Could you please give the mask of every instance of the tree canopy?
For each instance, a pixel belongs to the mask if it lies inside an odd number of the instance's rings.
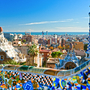
[[[87,49],[87,45],[89,44],[85,44],[84,47],[85,52]]]
[[[32,56],[37,55],[38,51],[36,48],[38,47],[34,44],[31,46],[29,46],[29,50],[28,53],[30,53],[30,55],[34,55]]]
[[[61,56],[59,55],[63,54],[59,51],[55,52],[52,52],[51,56],[54,58],[57,58]]]
[[[34,43],[33,45],[29,47],[29,51],[28,52],[30,55],[30,57],[33,57],[33,61],[32,59],[33,62],[32,63],[33,67],[35,64],[34,63],[34,59],[35,55],[39,54],[38,53],[37,47]],[[30,65],[30,62],[29,63]]]
[[[24,38],[23,40],[24,44],[26,41]]]

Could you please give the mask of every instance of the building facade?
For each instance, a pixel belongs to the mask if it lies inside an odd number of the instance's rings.
[[[0,28],[0,59],[1,59],[0,63],[3,63],[5,61],[10,60],[10,59],[15,61],[18,62],[25,62],[26,60],[25,56],[20,52],[19,53],[17,48],[16,50],[12,45],[12,43],[11,43],[5,38],[4,37],[3,30],[1,26]]]

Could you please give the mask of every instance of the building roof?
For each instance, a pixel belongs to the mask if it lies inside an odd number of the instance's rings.
[[[74,50],[76,54],[76,56],[84,56],[85,55],[85,51],[83,50]]]
[[[56,48],[52,50],[52,52],[56,52],[60,50],[57,48]]]
[[[82,43],[81,44],[84,42],[73,42],[78,44]]]
[[[59,60],[56,58],[49,58],[47,61],[47,63],[51,63],[56,64],[54,63],[59,63]]]
[[[23,44],[20,46],[31,46],[31,44]]]
[[[44,49],[46,50],[41,50],[38,52],[43,53],[49,53],[51,51],[49,50],[48,50]]]
[[[12,41],[15,42],[20,42],[18,41]]]

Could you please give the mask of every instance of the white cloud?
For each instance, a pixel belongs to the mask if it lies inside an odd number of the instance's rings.
[[[90,17],[84,17],[82,18],[89,19]]]
[[[45,31],[52,32],[89,32],[89,27],[55,27],[57,28],[45,29],[39,30],[41,29],[35,30],[30,29],[26,30],[27,33],[28,32],[43,32],[41,31],[47,32]],[[17,31],[18,32],[24,32],[26,31],[25,30],[19,31],[21,30],[15,30],[11,31],[13,30],[9,31],[11,30],[6,30],[6,32],[10,31],[8,32],[13,32]]]
[[[69,21],[73,21],[75,19],[66,19]]]
[[[65,22],[70,22],[74,19],[65,19],[67,20],[57,21],[48,21],[36,22],[23,24],[18,24],[21,25],[30,25],[43,24],[52,23]]]
[[[52,32],[89,32],[89,27],[55,27],[57,28],[46,29],[38,30],[34,30],[30,29],[26,32],[43,32],[41,31],[47,32],[45,31]]]
[[[60,32],[88,32],[89,30],[89,28],[85,27],[56,27],[56,29]]]
[[[40,22],[28,23],[24,25],[30,25],[41,24],[52,23],[56,23],[60,21],[42,21],[44,22]]]
[[[49,29],[43,29],[42,31],[47,32],[45,31],[52,32],[89,32],[89,28],[87,27],[55,27],[57,28]],[[42,30],[38,30],[38,32],[42,32],[40,31]]]
[[[80,22],[76,22],[74,23],[78,23]]]

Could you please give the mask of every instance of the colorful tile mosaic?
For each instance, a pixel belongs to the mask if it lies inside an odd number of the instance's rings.
[[[0,90],[37,90],[35,89],[40,90],[90,90],[90,67],[77,74],[74,76],[65,78],[64,76],[64,79],[55,78],[45,75],[41,75],[24,72],[12,71],[0,71]]]

